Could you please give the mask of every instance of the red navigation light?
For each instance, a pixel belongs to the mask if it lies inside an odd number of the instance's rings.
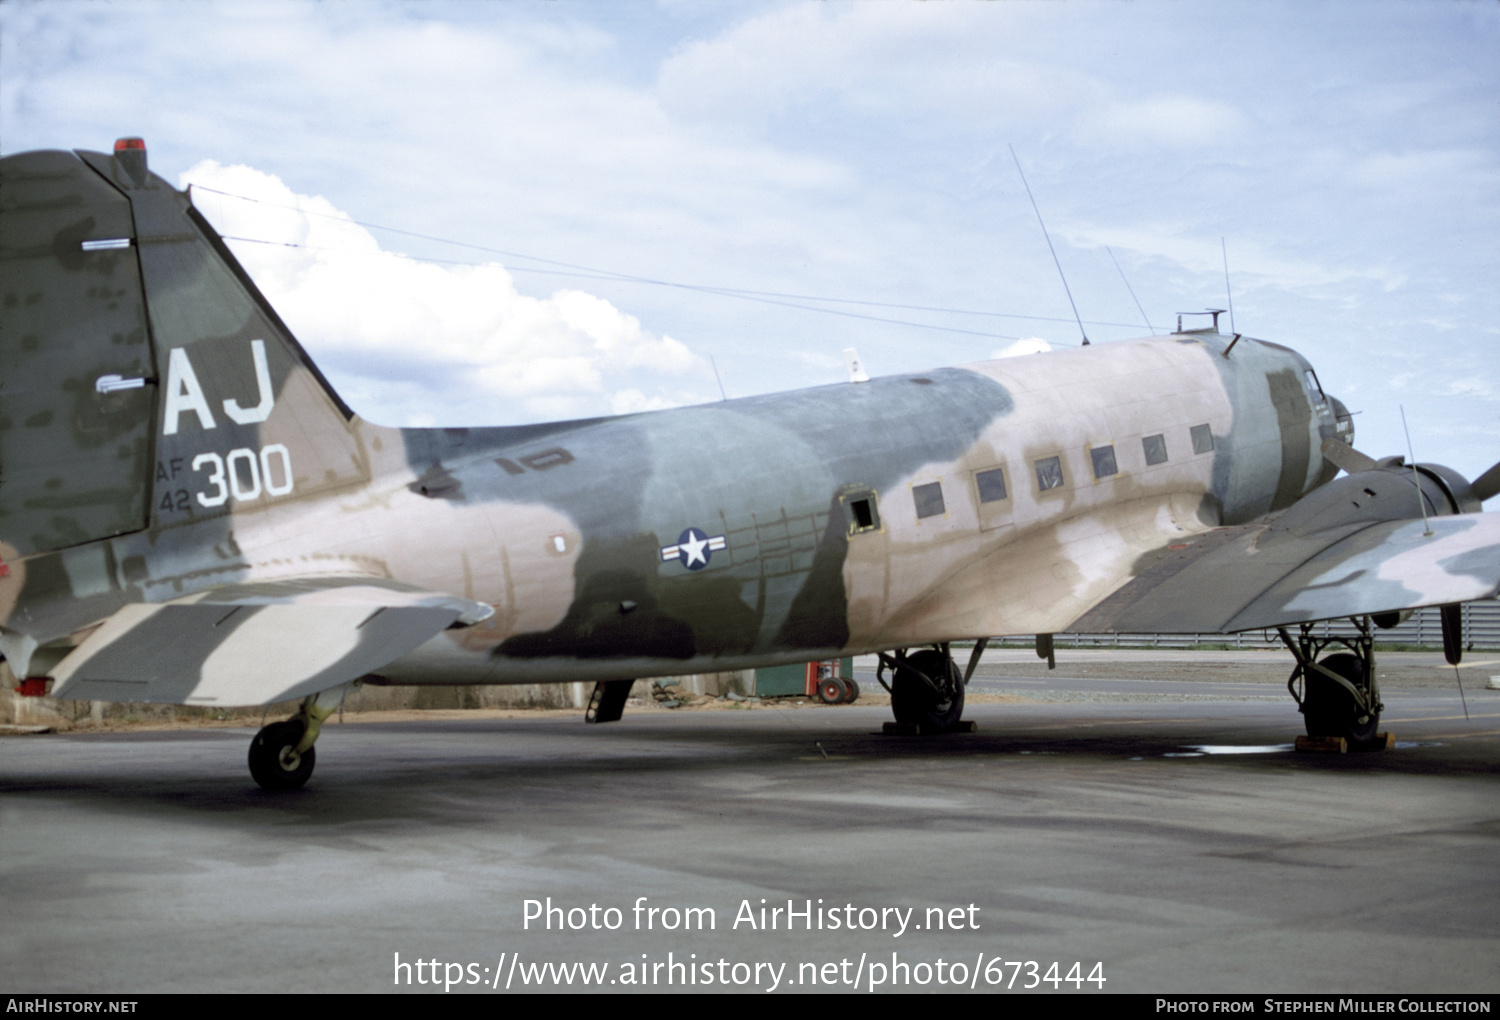
[[[140,150],[144,151],[146,147],[144,140],[138,137],[127,137],[117,139],[114,145],[114,151],[119,152],[129,150]]]

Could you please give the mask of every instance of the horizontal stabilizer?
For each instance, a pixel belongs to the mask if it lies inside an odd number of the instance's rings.
[[[486,605],[382,578],[300,578],[222,587],[162,604],[130,604],[111,616],[55,667],[53,696],[62,698],[224,706],[260,705],[295,699],[348,682],[390,663],[450,626],[478,622],[494,612]]]
[[[1463,602],[1493,596],[1500,588],[1500,514],[1480,513],[1337,527],[1309,534],[1279,534],[1261,527],[1220,528],[1163,551],[1154,563],[1144,564],[1135,578],[1069,626],[1067,631],[1090,633],[1224,633]]]

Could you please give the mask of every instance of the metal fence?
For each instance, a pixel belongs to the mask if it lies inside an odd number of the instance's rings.
[[[1228,634],[1055,634],[1056,643],[1087,646],[1189,648],[1204,645],[1225,645],[1236,648],[1281,647],[1275,630]],[[1377,645],[1408,645],[1441,649],[1442,639],[1439,611],[1436,607],[1415,611],[1406,621],[1391,629],[1375,631]],[[1483,600],[1461,605],[1464,648],[1500,649],[1500,600]],[[1318,636],[1345,635],[1352,636],[1357,632],[1347,619],[1318,623],[1313,630]]]

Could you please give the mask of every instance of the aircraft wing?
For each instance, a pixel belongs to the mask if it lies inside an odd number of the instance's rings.
[[[1493,596],[1500,590],[1500,513],[1471,513],[1423,519],[1346,524],[1309,533],[1289,534],[1267,526],[1224,527],[1168,546],[1137,565],[1137,576],[1066,628],[1070,632],[1224,633],[1468,601]]]
[[[311,577],[224,586],[161,604],[130,603],[107,619],[53,669],[53,696],[63,698],[226,706],[260,705],[295,699],[348,682],[393,661],[452,625],[478,623],[494,611],[487,605],[379,577]]]

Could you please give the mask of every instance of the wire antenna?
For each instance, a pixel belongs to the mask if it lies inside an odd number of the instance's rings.
[[[1106,245],[1106,250],[1120,275],[1126,287],[1153,336],[1156,332],[1134,292],[1110,247]]]
[[[1228,299],[1229,311],[1231,319],[1231,332],[1237,335],[1237,330],[1235,329],[1232,296],[1230,289],[1228,265],[1227,260],[1227,248],[1225,244],[1225,239],[1221,235],[1221,251],[1223,255],[1224,270],[1226,287],[1226,295]]]
[[[298,210],[304,216],[325,218],[401,235],[555,267],[549,268],[505,262],[505,270],[511,273],[530,273],[584,279],[598,279],[669,288],[866,320],[1015,341],[1019,336],[966,329],[797,303],[807,301],[868,307],[1065,323],[1065,318],[947,307],[908,304],[775,291],[765,291],[658,279],[595,267],[584,266],[402,229],[337,214],[306,209],[298,205],[253,198],[192,183],[193,194],[200,191],[259,205]],[[366,256],[383,256],[395,254],[378,248],[375,252],[233,235],[222,231],[223,240],[286,248]],[[401,257],[428,263],[472,266],[481,264],[470,260],[440,258],[403,253]],[[1092,325],[1130,327],[1134,324],[1102,320],[1090,320]]]
[[[1025,177],[1017,156],[1012,145],[1007,144],[1012,156],[1044,235],[1058,271],[1082,336],[1082,345],[1090,344],[1069,287],[1044,222]]]

